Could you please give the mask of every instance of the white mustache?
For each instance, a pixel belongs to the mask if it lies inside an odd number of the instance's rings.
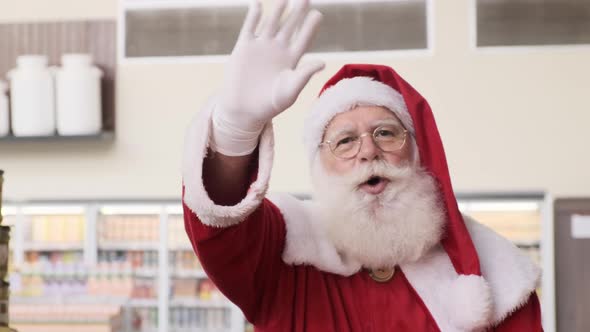
[[[372,177],[377,176],[388,180],[392,182],[399,180],[408,178],[413,172],[413,168],[410,165],[398,166],[390,164],[385,161],[375,161],[368,164],[357,167],[348,174],[339,176],[340,180],[352,189],[354,189],[366,182]]]

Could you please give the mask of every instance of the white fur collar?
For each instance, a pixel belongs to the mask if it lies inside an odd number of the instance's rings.
[[[404,273],[427,307],[442,331],[477,331],[491,325],[499,324],[504,318],[524,304],[537,285],[540,275],[540,269],[515,246],[489,229],[464,215],[465,221],[479,256],[483,277],[472,275],[457,275],[447,254],[440,246],[436,248],[417,262],[400,266]],[[283,254],[283,261],[288,264],[307,264],[312,265],[323,271],[347,276],[358,272],[362,266],[359,262],[343,261],[329,241],[321,232],[320,228],[315,224],[311,207],[312,202],[304,202],[286,194],[277,194],[268,198],[281,210],[285,220],[287,229],[286,245]]]

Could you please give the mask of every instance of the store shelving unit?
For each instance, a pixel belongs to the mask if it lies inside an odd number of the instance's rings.
[[[80,324],[108,326],[111,322],[107,315],[121,315],[122,330],[132,332],[162,332],[207,331],[244,332],[244,319],[241,311],[218,291],[202,269],[185,233],[180,202],[162,200],[158,201],[99,201],[6,203],[3,209],[6,223],[14,227],[11,242],[10,272],[12,293],[11,298],[11,324],[25,326],[59,325],[63,328],[70,324],[74,330],[80,330]],[[34,312],[54,308],[52,317],[35,317]]]

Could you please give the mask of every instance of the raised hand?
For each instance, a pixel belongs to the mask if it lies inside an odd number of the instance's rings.
[[[261,13],[260,1],[254,1],[250,7],[239,36],[226,68],[222,89],[213,117],[214,133],[213,148],[227,155],[236,156],[249,154],[255,149],[258,136],[266,123],[292,105],[313,74],[323,69],[324,65],[322,61],[299,63],[315,35],[322,16],[318,11],[309,9],[309,0],[298,0],[297,5],[281,25],[281,18],[287,5],[287,0],[275,0],[275,6],[258,30]]]

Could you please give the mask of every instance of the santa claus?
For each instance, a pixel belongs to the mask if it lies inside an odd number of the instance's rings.
[[[378,65],[346,65],[326,83],[306,120],[304,140],[310,163],[314,193],[312,201],[300,201],[288,195],[266,195],[273,157],[273,132],[271,119],[292,105],[311,76],[323,68],[323,62],[299,63],[316,31],[322,15],[308,8],[307,1],[300,1],[282,24],[280,19],[285,9],[285,1],[278,0],[274,9],[259,29],[260,5],[252,5],[229,61],[222,89],[196,117],[187,133],[183,171],[183,195],[185,226],[193,247],[209,277],[226,296],[238,306],[259,331],[542,331],[539,304],[535,291],[540,270],[510,242],[460,213],[452,188],[443,148],[431,110],[426,100],[391,68]]]

